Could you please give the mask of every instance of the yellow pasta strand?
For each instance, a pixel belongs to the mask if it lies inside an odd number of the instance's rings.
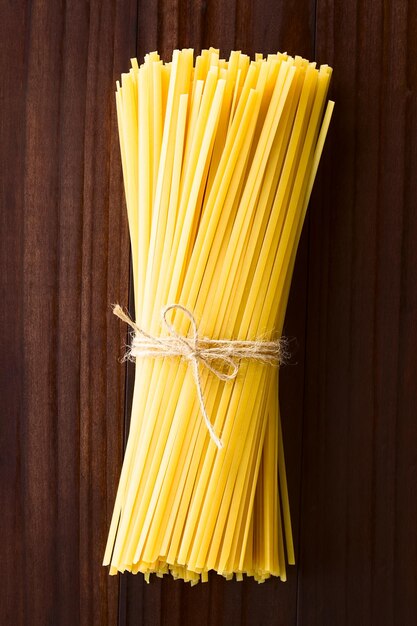
[[[194,59],[192,49],[175,50],[170,63],[161,61],[157,52],[147,54],[142,65],[132,58],[132,69],[117,82],[116,107],[132,256],[134,300],[137,325],[157,337],[166,337],[168,330],[161,327],[160,308],[173,303],[183,305],[197,318],[199,336],[233,340],[269,339],[281,336],[298,243],[334,105],[326,100],[332,69],[284,54],[255,55],[255,59],[234,51],[227,60],[220,58],[219,50],[210,47]],[[104,557],[111,574],[127,571],[162,577],[169,574],[192,585],[207,581],[211,570],[229,579],[242,580],[245,574],[262,583],[272,575],[286,580],[286,564],[295,560],[278,393],[278,370],[271,365],[242,359],[235,379],[222,381],[202,364],[198,365],[205,409],[224,447],[217,449],[203,419],[195,381],[187,359],[146,357],[137,360],[129,435]],[[187,336],[191,328],[188,317],[176,310],[169,318],[179,335]]]

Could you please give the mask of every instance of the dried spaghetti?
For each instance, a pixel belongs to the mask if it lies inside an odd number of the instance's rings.
[[[228,61],[219,58],[219,50],[203,50],[194,62],[192,50],[174,51],[171,63],[162,63],[157,53],[147,54],[141,66],[133,59],[131,72],[123,75],[116,96],[121,151],[131,243],[135,301],[136,323],[150,339],[169,336],[169,328],[161,324],[161,309],[176,302],[169,319],[177,337],[186,339],[191,331],[189,311],[197,321],[200,336],[232,342],[275,341],[281,336],[296,250],[334,104],[326,101],[332,69],[284,54],[256,55],[254,62],[239,52],[232,52]],[[261,582],[273,575],[286,579],[286,561],[294,563],[294,556],[277,391],[279,371],[268,363],[241,358],[236,376],[219,376],[197,365],[199,393],[185,358],[155,358],[151,353],[137,361],[130,430],[104,560],[112,574],[121,571],[166,574],[194,583],[206,580],[211,569],[228,578],[249,575]],[[201,417],[201,399],[214,431],[223,444],[216,447],[210,429]]]

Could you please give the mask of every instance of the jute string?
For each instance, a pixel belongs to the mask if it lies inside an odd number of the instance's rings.
[[[178,357],[185,359],[191,368],[193,375],[202,415],[211,438],[219,449],[223,447],[222,441],[216,434],[207,412],[203,395],[200,371],[200,364],[204,366],[222,381],[232,381],[237,377],[241,359],[247,359],[261,363],[275,366],[283,363],[287,355],[286,341],[283,337],[274,341],[260,339],[252,340],[236,340],[214,339],[199,336],[196,319],[190,310],[179,304],[171,304],[164,307],[161,313],[161,322],[169,336],[154,336],[141,329],[117,303],[113,308],[113,313],[131,327],[135,332],[132,341],[125,358],[131,360],[147,357],[155,358]],[[181,335],[167,319],[167,314],[174,310],[182,311],[188,318],[191,324],[191,335]]]

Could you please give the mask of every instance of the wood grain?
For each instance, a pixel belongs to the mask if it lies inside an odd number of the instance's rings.
[[[410,625],[417,623],[417,280],[417,175],[417,5],[411,0],[383,3],[372,0],[300,0],[296,2],[195,0],[92,0],[88,3],[36,0],[0,4],[1,42],[0,211],[0,348],[0,485],[2,550],[0,623],[22,625],[178,626],[271,625],[295,626]],[[286,336],[294,337],[292,362],[281,371],[280,395],[297,559],[286,583],[230,583],[215,575],[195,588],[167,579],[145,583],[140,575],[110,578],[101,563],[120,470],[128,422],[133,369],[119,363],[127,331],[111,314],[111,302],[128,303],[129,249],[113,92],[116,79],[129,67],[129,58],[156,49],[168,60],[174,47],[192,47],[197,51],[212,44],[225,56],[234,48],[247,52],[285,50],[334,66],[332,95],[336,102],[335,114],[299,250],[285,325]]]
[[[136,25],[136,6],[125,3],[122,13],[115,2],[68,3],[35,1],[14,6],[2,2],[2,27],[7,55],[3,63],[2,101],[5,105],[1,146],[5,176],[2,188],[2,356],[5,360],[1,378],[2,418],[2,483],[5,487],[7,516],[2,517],[1,530],[7,547],[2,569],[6,594],[0,609],[2,624],[116,624],[119,586],[100,566],[121,461],[124,373],[118,361],[126,332],[112,319],[109,303],[127,298],[129,253],[114,106],[114,82],[126,57],[135,52],[136,30],[131,31],[131,19]]]
[[[416,152],[416,79],[414,67],[416,10],[414,2],[382,3],[318,1],[316,29],[317,57],[335,67],[333,95],[336,101],[335,117],[322,171],[321,188],[311,209],[307,363],[305,403],[302,521],[301,538],[299,624],[379,624],[414,624],[417,620],[416,567],[416,510],[415,499],[416,471],[415,423],[416,378],[411,375],[410,346],[415,345],[416,285],[408,281],[416,260],[409,244],[416,236],[416,191],[412,157]]]
[[[2,77],[0,84],[0,100],[2,104],[2,120],[9,120],[0,122],[0,158],[1,174],[0,197],[0,320],[0,499],[2,511],[0,518],[0,533],[2,538],[1,555],[3,564],[0,573],[0,584],[3,596],[0,606],[0,621],[6,624],[14,622],[24,624],[24,589],[20,579],[25,561],[23,541],[23,505],[22,462],[23,394],[24,382],[22,294],[21,286],[23,282],[23,239],[22,234],[24,199],[23,185],[25,132],[22,124],[25,114],[25,101],[22,95],[22,86],[25,81],[25,21],[26,11],[24,3],[19,3],[12,12],[3,2],[0,6],[0,23],[7,26],[2,33],[2,53],[0,57],[0,69]]]

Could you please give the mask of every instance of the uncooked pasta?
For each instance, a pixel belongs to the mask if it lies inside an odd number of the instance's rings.
[[[195,59],[191,49],[174,50],[171,62],[163,63],[156,51],[146,55],[141,66],[133,59],[131,69],[117,85],[116,102],[132,258],[135,317],[131,355],[136,361],[134,390],[130,429],[104,559],[112,574],[125,571],[172,576],[192,583],[207,580],[210,569],[229,579],[252,575],[259,583],[274,575],[286,580],[286,563],[295,563],[278,396],[279,365],[285,358],[285,342],[281,337],[296,252],[312,188],[334,106],[327,98],[332,68],[285,54],[256,55],[253,61],[240,52],[232,52],[227,62],[219,57],[218,49],[203,50]],[[278,351],[269,360],[261,357],[269,347]]]

